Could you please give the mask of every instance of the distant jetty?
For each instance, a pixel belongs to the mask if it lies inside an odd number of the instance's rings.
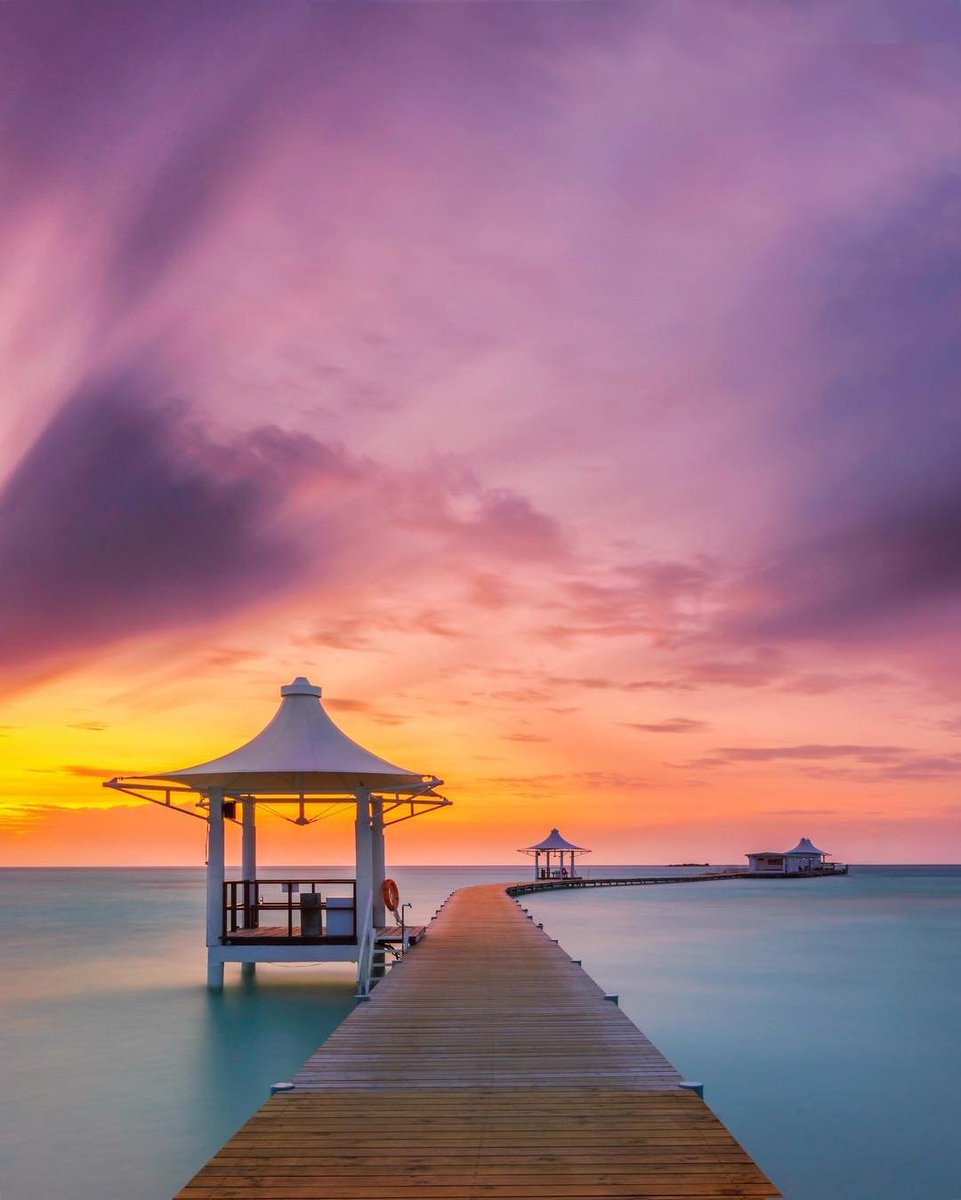
[[[508,895],[516,896],[538,892],[569,889],[661,885],[740,879],[795,879],[847,875],[848,865],[828,861],[828,853],[816,847],[808,837],[802,837],[793,849],[783,852],[764,851],[747,853],[748,864],[746,868],[721,868],[690,875],[617,875],[598,877],[583,877],[577,873],[576,856],[591,852],[570,842],[553,826],[547,838],[519,851],[534,858],[534,876],[533,881],[515,884],[508,888]],[[711,864],[704,862],[668,863],[669,869],[710,868]]]
[[[619,876],[538,880],[514,884],[508,887],[508,894],[514,897],[547,891],[634,886],[650,886],[713,882],[731,880],[795,880],[848,875],[848,866],[839,864],[828,864],[827,866],[794,873],[759,872],[733,869],[687,875],[629,876]]]

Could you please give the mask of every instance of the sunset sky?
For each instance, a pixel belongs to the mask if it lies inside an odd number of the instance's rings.
[[[740,861],[747,850],[789,848],[803,833],[844,861],[958,861],[961,830],[961,7],[953,0],[694,0],[671,3],[204,3],[4,4],[0,12],[1,404],[0,409],[0,859],[7,864],[202,863],[204,826],[102,790],[103,777],[190,765],[243,743],[273,716],[281,684],[302,673],[323,686],[331,714],[352,737],[405,766],[444,777],[454,808],[398,827],[390,844],[394,862],[508,862],[555,824],[602,862]],[[343,863],[353,835],[346,812],[304,830],[268,819],[261,858],[272,863]]]

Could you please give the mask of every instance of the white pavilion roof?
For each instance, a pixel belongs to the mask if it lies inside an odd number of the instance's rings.
[[[538,843],[522,849],[531,851],[538,850],[575,850],[585,852],[591,852],[583,848],[575,845],[566,840],[559,832],[555,826],[546,838]]]
[[[352,740],[335,725],[321,704],[321,688],[311,684],[304,676],[281,688],[282,704],[272,720],[256,737],[232,752],[198,765],[137,778],[179,782],[201,792],[219,786],[232,793],[337,795],[352,794],[358,789],[420,795],[442,782],[439,778],[419,774],[379,757]]]
[[[806,837],[802,837],[797,845],[791,850],[784,853],[787,855],[823,855],[827,853],[819,849]]]

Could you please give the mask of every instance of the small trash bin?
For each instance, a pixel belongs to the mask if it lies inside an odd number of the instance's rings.
[[[300,896],[301,936],[317,937],[322,936],[322,897],[320,893],[306,893]]]
[[[329,936],[350,937],[354,935],[354,924],[353,901],[348,897],[329,897],[327,901],[327,931]]]

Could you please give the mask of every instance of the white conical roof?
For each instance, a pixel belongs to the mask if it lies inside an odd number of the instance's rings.
[[[575,850],[585,852],[591,852],[583,848],[575,845],[566,840],[559,832],[555,826],[550,831],[549,835],[540,842],[531,846],[522,849],[527,850]]]
[[[352,740],[335,725],[321,704],[321,688],[311,684],[304,676],[279,689],[283,698],[277,714],[261,733],[237,749],[218,758],[191,767],[140,777],[180,782],[201,792],[217,786],[236,793],[338,795],[352,793],[361,788],[390,792],[421,793],[443,781],[435,777],[418,774],[375,755]]]
[[[791,850],[786,852],[786,854],[811,855],[823,855],[827,853],[819,849],[806,837],[802,837],[797,845]]]

